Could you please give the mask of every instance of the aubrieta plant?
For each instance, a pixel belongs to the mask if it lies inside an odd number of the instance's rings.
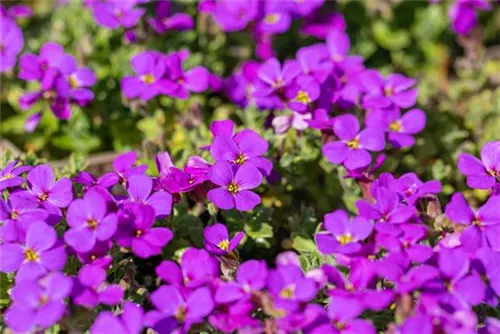
[[[131,138],[105,167],[87,169],[73,159],[65,166],[36,159],[30,154],[2,155],[0,175],[0,328],[8,333],[82,333],[99,334],[180,333],[427,334],[500,334],[500,140],[485,141],[478,157],[465,145],[458,154],[445,156],[460,170],[461,189],[443,183],[438,170],[394,168],[394,161],[415,158],[408,153],[423,149],[419,144],[434,114],[419,102],[430,94],[403,68],[392,73],[369,62],[351,37],[346,21],[329,1],[229,0],[205,0],[194,3],[143,0],[83,0],[83,4],[100,39],[116,38],[127,58],[112,66],[112,79],[84,49],[72,50],[57,42],[27,43],[35,53],[23,52],[23,33],[15,19],[27,19],[33,14],[27,6],[1,7],[0,72],[30,83],[15,97],[21,110],[33,110],[24,123],[26,134],[42,128],[47,108],[64,127],[74,123],[83,128],[81,113],[106,99],[106,89],[114,92],[124,119],[132,119],[154,140],[143,140],[140,152],[132,150],[135,133],[124,133]],[[192,50],[185,44],[203,24],[228,39],[241,38],[251,45],[249,58],[242,49],[224,51],[238,56],[236,64],[205,64],[199,52],[211,37],[201,36]],[[458,0],[449,7],[453,30],[466,37],[479,24],[477,12],[489,10],[493,4],[480,0]],[[123,134],[121,119],[106,114],[92,116],[96,124],[113,124],[113,134],[102,134],[103,143]],[[293,30],[305,37],[306,45],[292,44],[293,52],[284,56],[276,41]],[[183,41],[167,47],[149,41],[149,37],[167,43],[182,34]],[[342,203],[330,198],[332,188],[341,193]],[[173,136],[158,129],[167,123],[172,125]],[[232,107],[217,107],[225,101]]]

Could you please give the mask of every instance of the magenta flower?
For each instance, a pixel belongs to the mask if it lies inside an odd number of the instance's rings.
[[[171,214],[172,209],[173,199],[171,194],[165,191],[152,192],[153,186],[153,180],[148,176],[140,174],[138,175],[132,175],[128,180],[127,190],[130,197],[130,201],[145,204],[151,206],[155,211],[155,218],[163,218]]]
[[[25,280],[17,282],[10,294],[12,302],[8,310],[4,313],[6,323],[9,328],[17,333],[25,333],[42,331],[54,325],[63,317],[66,307],[64,300],[71,294],[72,282],[70,278],[59,272],[54,272],[38,280],[31,277]]]
[[[93,13],[97,24],[110,29],[116,29],[121,27],[128,28],[134,27],[145,12],[145,9],[139,8],[135,8],[137,1],[133,0],[120,1],[112,0],[110,1],[102,2],[100,1],[95,3],[93,7]]]
[[[208,173],[210,181],[219,187],[209,191],[207,195],[209,200],[221,209],[228,210],[235,207],[240,211],[250,211],[261,202],[260,197],[255,193],[249,190],[259,186],[262,180],[262,174],[253,166],[249,164],[243,165],[234,172],[232,167],[227,161],[217,161],[210,169]]]
[[[73,56],[65,54],[59,61],[58,67],[69,83],[70,87],[70,97],[81,106],[84,106],[94,99],[94,93],[88,88],[94,85],[97,80],[95,73],[89,68],[84,67],[78,68],[75,58]]]
[[[388,132],[388,141],[393,147],[397,148],[412,147],[415,143],[415,138],[412,136],[421,131],[425,128],[426,118],[425,113],[419,109],[412,109],[406,112],[401,118],[400,109],[396,107],[392,108],[374,110],[368,113],[365,121],[367,128],[375,128],[382,129],[386,132]]]
[[[290,15],[288,5],[291,4],[286,2],[272,1],[264,2],[263,16],[257,25],[257,29],[262,32],[269,34],[277,34],[286,32],[290,28],[292,20]]]
[[[48,90],[58,73],[59,69],[58,67],[62,57],[64,56],[64,50],[62,46],[53,42],[47,42],[40,49],[39,56],[32,54],[23,54],[20,60],[20,69],[19,78],[28,81],[34,81],[36,80],[42,82],[42,90]]]
[[[191,16],[187,14],[183,13],[176,13],[171,15],[171,5],[170,1],[161,1],[156,4],[155,10],[156,17],[148,18],[148,22],[153,28],[157,33],[162,34],[170,30],[182,31],[194,29],[194,22]]]
[[[412,173],[407,173],[392,182],[391,183],[390,188],[395,191],[406,200],[409,205],[413,205],[419,198],[425,198],[426,196],[433,195],[440,193],[442,188],[440,182],[436,180],[432,180],[424,183],[418,178],[416,174]]]
[[[423,262],[429,259],[433,252],[431,246],[418,243],[425,238],[427,233],[427,229],[425,225],[415,224],[405,224],[400,227],[401,234],[397,235],[382,233],[377,233],[376,238],[377,245],[380,247],[395,253],[402,253],[407,255],[413,262]]]
[[[461,243],[468,249],[475,250],[482,247],[489,246],[498,251],[500,250],[500,212],[498,209],[500,205],[500,196],[494,196],[489,198],[487,202],[476,211],[470,208],[464,197],[461,193],[455,193],[452,198],[445,208],[445,214],[454,224],[462,225],[466,227],[461,233],[460,238]]]
[[[72,300],[74,304],[82,306],[91,309],[96,307],[100,304],[109,305],[113,305],[117,304],[122,300],[124,293],[123,289],[117,284],[108,284],[106,281],[106,270],[98,266],[86,264],[82,267],[78,273],[78,277],[74,279],[72,295]]]
[[[243,263],[239,266],[235,281],[227,282],[218,286],[217,290],[214,297],[216,302],[224,304],[234,302],[245,298],[249,298],[252,292],[262,290],[266,285],[268,271],[266,263],[264,261],[250,260]]]
[[[107,189],[119,182],[119,177],[116,173],[110,172],[104,174],[98,178],[88,172],[84,171],[80,171],[77,176],[73,178],[73,181],[80,184],[84,186],[84,190],[86,191],[94,187],[101,187]]]
[[[467,178],[467,185],[472,188],[485,189],[494,187],[496,183],[500,184],[500,141],[486,143],[481,150],[481,160],[469,154],[463,153],[460,156],[458,160],[458,168]]]
[[[191,179],[189,175],[175,166],[168,152],[161,152],[156,155],[155,160],[157,169],[160,176],[156,181],[159,188],[167,190],[170,193],[174,194],[182,192],[193,185],[197,181]]]
[[[14,4],[7,9],[2,5],[0,5],[0,17],[6,17],[14,19],[21,18],[29,18],[33,15],[31,8],[28,6],[24,5],[20,5]]]
[[[366,70],[361,78],[366,91],[366,94],[363,99],[363,106],[366,108],[386,108],[395,105],[402,108],[408,108],[415,105],[418,92],[417,88],[412,88],[416,82],[414,79],[408,78],[400,74],[390,74],[385,80],[380,73],[374,70]]]
[[[295,83],[288,87],[285,94],[288,100],[288,107],[293,110],[302,113],[306,112],[311,105],[315,101],[319,98],[320,94],[320,86],[316,79],[311,76],[306,76],[295,81]]]
[[[107,212],[106,199],[96,190],[89,190],[82,199],[74,200],[69,207],[66,218],[70,229],[65,233],[64,238],[66,243],[78,252],[88,252],[94,247],[97,241],[106,241],[112,238],[116,231],[118,222],[116,214]]]
[[[128,178],[133,175],[142,174],[148,169],[147,165],[143,165],[135,166],[137,159],[137,154],[134,152],[128,152],[120,155],[115,158],[113,162],[113,168],[118,176],[119,177],[119,181],[122,185],[126,186]]]
[[[343,164],[348,170],[357,169],[369,165],[372,159],[369,151],[373,151],[377,152],[383,150],[385,145],[384,133],[378,129],[365,129],[360,132],[359,122],[355,116],[349,114],[336,117],[334,121],[333,130],[335,134],[340,140],[331,142],[324,145],[322,150],[328,161],[334,164]]]
[[[90,334],[119,333],[126,334],[139,334],[143,327],[143,323],[144,311],[140,306],[128,301],[126,301],[123,307],[123,311],[120,315],[116,315],[108,311],[101,311],[96,318],[89,330]]]
[[[47,205],[59,208],[66,208],[73,199],[72,184],[69,178],[62,178],[56,181],[53,169],[48,165],[40,165],[33,168],[27,175],[27,182],[30,194],[33,198],[38,200],[42,205],[47,206]]]
[[[313,44],[313,45],[300,48],[296,53],[296,58],[299,65],[301,69],[303,76],[311,76],[316,79],[318,83],[323,83],[328,77],[332,71],[332,67],[330,63],[326,61],[328,57],[328,52],[326,47],[323,43]]]
[[[295,78],[300,74],[300,67],[296,61],[286,61],[282,68],[279,61],[275,58],[272,58],[267,60],[264,64],[262,64],[258,72],[258,78],[259,80],[255,89],[254,97],[266,97],[278,91],[283,89],[292,83]]]
[[[452,27],[455,32],[461,35],[468,35],[473,28],[477,26],[478,22],[478,18],[476,10],[481,11],[486,11],[491,10],[491,5],[488,1],[484,0],[457,0],[449,9],[449,16],[452,22]]]
[[[174,286],[162,286],[151,294],[151,301],[157,310],[151,311],[146,315],[145,323],[159,333],[173,333],[175,328],[179,327],[183,328],[183,332],[187,332],[192,325],[198,323],[202,322],[204,318],[212,312],[214,305],[212,297],[209,289],[205,287],[199,288],[191,292],[187,296]]]
[[[213,10],[213,17],[216,23],[226,32],[243,30],[250,22],[255,20],[259,11],[259,5],[258,1],[252,0],[234,1],[228,0],[216,1]]]
[[[116,236],[117,243],[122,247],[130,248],[134,254],[141,258],[147,258],[152,256],[161,254],[162,250],[174,236],[171,230],[165,227],[152,227],[155,221],[155,210],[152,206],[136,203],[128,203],[123,206],[129,215],[125,221],[117,231]]]
[[[224,84],[224,91],[231,100],[234,103],[241,107],[245,107],[251,103],[253,98],[254,84],[257,78],[257,75],[260,65],[257,61],[250,60],[243,63],[238,71],[228,78],[226,80]]]
[[[4,243],[0,245],[0,271],[7,273],[17,272],[16,278],[20,280],[29,278],[32,279],[42,276],[49,272],[62,270],[66,262],[66,252],[63,244],[59,243],[56,232],[53,228],[42,222],[37,222],[31,224],[26,233],[26,240],[21,243]]]
[[[24,182],[24,178],[18,175],[22,174],[31,170],[33,168],[30,166],[20,166],[16,167],[19,161],[12,161],[0,171],[0,191],[1,191],[7,188],[21,186]]]
[[[335,253],[350,254],[358,252],[362,249],[362,245],[360,242],[367,238],[371,233],[373,229],[373,225],[369,221],[362,217],[358,216],[350,220],[346,212],[342,210],[338,210],[325,215],[323,225],[327,232],[318,232],[316,235],[316,240],[319,250],[325,254],[331,254]]]
[[[97,241],[93,248],[87,252],[78,252],[76,255],[79,261],[83,264],[89,264],[93,265],[98,266],[104,269],[107,269],[113,260],[112,256],[109,252],[113,244],[111,240],[103,242]]]
[[[239,232],[230,240],[227,228],[225,225],[218,223],[211,226],[207,226],[204,230],[204,245],[206,250],[211,253],[215,255],[225,255],[231,253],[239,244],[244,236],[244,232]]]
[[[17,25],[15,21],[7,17],[2,17],[0,24],[0,73],[8,71],[14,67],[17,61],[17,57],[23,48],[24,44],[24,40],[23,35],[21,29]]]
[[[478,273],[487,285],[484,302],[494,307],[498,305],[498,298],[500,295],[500,282],[497,277],[500,273],[500,263],[499,259],[500,253],[489,248],[480,248],[475,254],[475,259],[472,260],[471,264],[471,268]]]
[[[262,156],[267,152],[269,146],[266,140],[256,132],[249,129],[240,131],[233,136],[223,135],[216,135],[210,148],[210,152],[213,158],[217,161],[226,161],[238,166],[245,166],[250,165],[256,168],[265,176],[269,175],[273,167],[271,162]]]
[[[313,36],[319,39],[325,39],[330,31],[335,30],[340,30],[342,31],[346,29],[346,22],[342,14],[338,12],[332,11],[328,11],[318,10],[313,13],[305,18],[306,20],[302,25],[300,29],[301,33],[306,35]]]

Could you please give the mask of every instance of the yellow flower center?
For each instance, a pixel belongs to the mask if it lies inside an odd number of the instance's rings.
[[[384,90],[384,92],[387,97],[391,97],[392,96],[394,92],[392,87],[385,87]]]
[[[243,153],[239,153],[237,157],[234,161],[235,164],[242,165],[246,160],[246,158],[244,154]]]
[[[394,132],[400,132],[402,129],[402,124],[400,120],[396,120],[396,121],[391,122],[389,126],[389,129]]]
[[[334,321],[334,327],[339,331],[341,331],[345,329],[346,327],[346,323],[339,321]]]
[[[135,232],[136,237],[141,237],[143,235],[143,231],[141,230],[136,230],[136,234]]]
[[[38,199],[43,202],[47,200],[49,196],[47,191],[43,192],[42,194],[38,195]]]
[[[481,221],[477,218],[475,218],[472,223],[472,224],[477,226],[481,226]]]
[[[47,303],[49,300],[48,296],[44,295],[42,295],[39,299],[39,307],[43,306],[43,305],[47,304]]]
[[[238,185],[234,182],[230,183],[227,187],[228,191],[232,194],[234,195],[234,194],[238,193],[239,189]]]
[[[177,309],[175,315],[174,315],[178,322],[184,322],[186,317],[186,307],[182,305]]]
[[[270,13],[265,16],[264,21],[267,24],[274,24],[278,22],[280,18],[280,15],[277,13]]]
[[[295,98],[295,100],[301,103],[306,104],[310,103],[311,102],[311,98],[310,97],[306,91],[300,90],[297,94]]]
[[[97,228],[98,224],[98,220],[97,222],[95,219],[90,219],[86,221],[87,226],[91,229],[93,230]]]
[[[226,240],[222,240],[218,245],[218,247],[222,250],[227,251],[229,247],[229,242],[226,238]]]
[[[19,212],[18,212],[14,210],[10,213],[10,218],[14,220],[18,219],[19,217]]]
[[[346,233],[342,235],[337,237],[337,241],[342,245],[348,244],[354,240],[353,236],[348,233]]]
[[[10,174],[6,174],[0,178],[0,181],[2,181],[14,178],[14,175],[13,175],[9,173]]]
[[[486,173],[491,176],[496,178],[500,177],[500,173],[497,171],[489,169],[486,169]]]
[[[151,74],[145,74],[147,75],[143,75],[139,78],[146,84],[152,84],[156,81],[155,77]]]
[[[31,248],[27,248],[24,252],[24,256],[27,261],[31,262],[35,262],[39,260],[39,255],[32,249]]]
[[[293,284],[291,284],[282,289],[280,293],[280,297],[284,299],[290,299],[294,298],[295,292],[295,285]]]
[[[356,138],[352,140],[347,142],[347,144],[348,148],[352,149],[356,149],[359,148],[359,139]]]
[[[79,82],[75,75],[70,75],[69,80],[70,85],[72,88],[76,88],[80,87]]]

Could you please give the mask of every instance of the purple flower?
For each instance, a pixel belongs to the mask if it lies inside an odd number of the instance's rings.
[[[224,304],[240,300],[244,298],[249,298],[252,292],[262,290],[266,285],[267,275],[268,271],[266,263],[264,261],[252,260],[248,260],[239,266],[235,281],[225,283],[218,287],[214,297],[216,302]]]
[[[171,15],[171,5],[170,1],[161,1],[156,4],[155,11],[156,17],[148,19],[148,23],[152,26],[154,30],[160,34],[162,34],[170,30],[182,31],[189,30],[193,29],[194,25],[193,19],[187,14],[183,13],[178,13]]]
[[[33,168],[30,166],[20,166],[16,167],[19,161],[11,161],[5,168],[0,171],[0,191],[1,191],[7,188],[21,186],[24,182],[24,178],[19,175],[31,170]]]
[[[458,168],[467,178],[467,185],[472,188],[485,189],[492,188],[495,184],[500,183],[500,141],[490,142],[484,145],[481,151],[481,160],[480,160],[470,154],[462,153],[458,160]]]
[[[301,113],[306,112],[313,102],[319,98],[320,94],[320,86],[318,82],[311,76],[306,76],[295,81],[295,83],[287,88],[285,95],[288,100],[288,107],[293,110]]]
[[[299,65],[301,69],[303,76],[311,76],[316,79],[318,83],[323,83],[325,81],[332,71],[332,67],[330,63],[326,61],[328,57],[328,52],[326,47],[323,43],[320,43],[309,46],[300,48],[296,54],[296,58]]]
[[[42,222],[37,222],[31,224],[26,233],[26,240],[21,243],[5,243],[0,245],[0,271],[7,273],[17,272],[16,278],[20,281],[28,278],[33,279],[44,275],[49,272],[62,270],[66,262],[66,253],[63,244],[59,243],[56,232],[53,228]]]
[[[253,97],[254,85],[260,65],[257,61],[250,60],[243,63],[238,71],[226,80],[224,84],[224,90],[233,103],[237,104],[238,106],[245,107],[252,102]]]
[[[277,34],[286,32],[290,28],[292,20],[289,12],[289,8],[290,2],[271,1],[273,0],[264,2],[264,13],[262,18],[257,25],[257,29],[262,32],[270,34]]]
[[[457,0],[449,9],[449,16],[452,22],[452,27],[455,32],[461,35],[468,35],[473,28],[477,25],[478,21],[476,10],[482,11],[486,11],[491,10],[491,6],[489,2],[485,0]]]
[[[143,323],[144,311],[140,306],[128,301],[126,301],[123,307],[123,311],[120,315],[116,315],[108,311],[101,311],[96,318],[89,330],[90,334],[119,333],[128,334],[139,334],[143,327]]]
[[[20,69],[19,78],[28,81],[34,81],[36,80],[42,82],[42,90],[48,90],[58,73],[59,69],[58,67],[61,60],[64,55],[64,50],[62,46],[53,42],[47,42],[41,47],[39,56],[32,54],[23,54],[20,60]]]
[[[498,280],[500,273],[500,253],[489,248],[481,248],[475,253],[475,257],[471,263],[471,268],[478,273],[487,285],[484,301],[493,307],[498,306],[498,298],[500,295],[500,280]]]
[[[323,225],[327,232],[318,232],[316,235],[316,241],[319,249],[322,253],[327,254],[337,253],[350,254],[355,253],[361,250],[362,246],[360,242],[367,238],[371,233],[373,229],[373,225],[369,221],[362,217],[354,217],[351,221],[345,211],[341,210],[338,210],[325,215]]]
[[[156,218],[163,218],[169,215],[172,210],[173,199],[171,194],[165,191],[152,192],[153,186],[153,180],[148,176],[140,174],[138,175],[132,175],[128,180],[127,190],[130,197],[130,201],[149,205],[154,208]]]
[[[334,164],[343,164],[348,169],[356,169],[369,165],[372,159],[369,151],[373,151],[377,152],[383,150],[385,145],[384,133],[378,129],[365,129],[360,132],[359,122],[355,116],[348,114],[347,115],[339,116],[334,120],[333,130],[335,134],[339,139],[338,141],[329,142],[323,146],[323,153],[330,162]]]
[[[207,250],[211,253],[215,255],[225,255],[231,253],[239,244],[244,236],[244,232],[239,232],[230,240],[227,228],[225,225],[218,223],[211,226],[207,226],[204,230],[204,245]]]
[[[455,193],[452,198],[445,208],[445,214],[454,223],[460,225],[465,225],[466,227],[462,232],[460,236],[460,241],[467,249],[474,250],[488,245],[495,250],[500,250],[500,212],[498,209],[500,205],[500,196],[496,196],[490,197],[488,201],[476,211],[470,208],[464,197],[461,193]]]
[[[134,166],[137,160],[137,154],[134,152],[128,152],[120,155],[115,158],[113,162],[113,168],[118,176],[119,177],[119,181],[122,185],[126,186],[128,178],[133,175],[143,174],[147,169],[147,165]]]
[[[121,85],[123,93],[129,99],[139,98],[142,100],[147,101],[157,96],[166,92],[169,86],[169,82],[163,79],[166,69],[165,57],[157,52],[146,51],[134,56],[131,61],[132,68],[139,75],[135,76],[125,76],[121,81]]]
[[[407,112],[401,117],[400,110],[397,106],[392,108],[384,109],[377,109],[369,112],[365,121],[367,128],[375,128],[382,129],[386,132],[388,132],[388,141],[393,147],[397,148],[412,147],[415,143],[415,139],[413,135],[423,130],[426,123],[426,117],[424,112],[419,109],[412,109]]]
[[[96,84],[97,79],[93,71],[88,68],[78,68],[76,61],[73,56],[65,54],[59,61],[58,67],[64,75],[70,86],[70,97],[81,106],[84,106],[94,99],[94,93],[87,88]]]
[[[196,182],[195,178],[191,179],[189,175],[180,169],[176,168],[168,152],[163,152],[157,154],[155,158],[156,165],[158,172],[160,175],[156,181],[159,188],[167,190],[170,193],[174,194],[182,192],[187,188],[190,188]]]
[[[133,0],[118,1],[114,0],[103,2],[96,2],[93,7],[93,12],[96,22],[102,26],[111,29],[116,29],[121,27],[128,28],[135,26],[141,17],[145,13],[145,9],[139,8],[135,8],[137,1]]]
[[[215,1],[215,8],[213,8],[213,17],[216,23],[226,32],[243,30],[250,22],[255,20],[259,11],[259,2],[254,0],[233,1],[229,0]]]
[[[78,277],[74,279],[72,295],[72,300],[74,304],[82,306],[91,309],[96,307],[100,304],[109,305],[114,305],[120,302],[123,298],[124,292],[118,284],[108,284],[106,281],[106,270],[98,266],[86,264],[82,267],[78,273]]]
[[[32,11],[30,7],[25,5],[18,5],[16,4],[11,6],[7,9],[2,5],[0,5],[0,16],[5,18],[6,17],[13,18],[11,19],[24,18],[30,18],[32,15]]]
[[[25,333],[43,330],[52,326],[58,322],[63,316],[66,309],[64,299],[68,297],[71,291],[72,286],[72,282],[70,278],[59,272],[54,272],[38,280],[32,278],[17,282],[10,294],[12,303],[8,310],[4,313],[6,323],[9,328],[17,333]]]
[[[162,250],[174,236],[171,230],[165,227],[152,227],[155,221],[155,210],[152,206],[136,203],[127,203],[125,208],[129,214],[129,216],[125,223],[121,224],[116,234],[117,243],[122,247],[130,248],[134,254],[141,258],[147,258],[152,256],[161,254]]]
[[[73,178],[73,181],[80,184],[84,186],[84,192],[94,187],[102,187],[107,189],[119,182],[119,177],[116,173],[110,172],[104,174],[98,178],[88,172],[84,171],[80,171],[77,176]]]
[[[22,193],[12,193],[6,202],[0,200],[0,220],[2,223],[0,230],[0,238],[6,242],[22,242],[25,240],[27,228],[34,222],[44,221],[48,216],[47,211],[40,207],[39,203],[23,196]]]
[[[441,192],[441,183],[436,180],[432,180],[424,183],[418,178],[416,174],[412,173],[406,173],[396,180],[391,183],[390,188],[394,190],[404,198],[409,205],[413,205],[419,198],[424,198],[429,195],[437,194]]]
[[[29,192],[31,196],[45,206],[53,206],[59,208],[64,208],[68,206],[73,199],[72,184],[69,178],[62,178],[56,181],[53,169],[48,165],[43,164],[35,167],[27,174],[27,183],[29,188]]]
[[[269,175],[273,167],[271,162],[262,156],[267,152],[269,146],[266,140],[260,136],[257,132],[249,129],[240,131],[233,136],[223,135],[216,135],[210,148],[210,152],[213,158],[217,161],[226,161],[238,166],[245,166],[250,165],[256,168],[265,176]]]
[[[159,333],[167,333],[176,332],[172,330],[179,326],[183,327],[186,333],[193,324],[202,322],[203,318],[209,315],[213,309],[214,305],[212,297],[209,289],[205,287],[199,288],[191,292],[187,296],[174,286],[162,286],[151,294],[151,301],[157,310],[149,312],[146,316],[146,325],[151,327]]]
[[[341,76],[346,72],[347,68],[353,65],[362,64],[364,60],[359,56],[348,56],[349,50],[351,45],[350,44],[349,36],[343,31],[339,30],[333,30],[328,33],[326,39],[326,43],[329,61],[334,65],[335,72]]]
[[[303,34],[313,36],[320,39],[325,39],[329,33],[333,30],[345,30],[347,25],[344,18],[340,12],[330,11],[318,10],[311,14],[313,15],[306,16],[306,21],[301,25],[300,32]]]
[[[363,106],[366,108],[384,108],[391,107],[393,104],[402,108],[408,108],[415,105],[418,92],[417,88],[411,88],[416,82],[414,79],[408,78],[400,74],[390,74],[385,80],[380,73],[374,70],[366,70],[361,78],[366,91],[366,94],[363,99]]]
[[[107,212],[106,199],[96,190],[89,190],[82,199],[74,200],[69,207],[66,218],[70,229],[65,234],[64,238],[66,243],[79,252],[88,252],[94,247],[97,241],[106,241],[112,238],[116,231],[117,227],[117,218],[116,214]]]
[[[250,211],[261,202],[260,197],[255,193],[249,190],[259,186],[262,180],[262,174],[254,166],[247,164],[241,166],[234,172],[233,167],[227,161],[217,161],[210,169],[208,173],[210,181],[219,187],[209,191],[207,195],[209,200],[221,209],[228,210],[235,207],[240,211]]]
[[[7,17],[2,17],[0,24],[0,73],[5,72],[11,69],[16,65],[17,57],[24,45],[24,41],[22,32],[15,22],[15,21]]]
[[[105,242],[97,241],[93,248],[87,252],[78,252],[76,255],[81,263],[85,264],[89,264],[98,266],[104,269],[108,268],[111,263],[112,263],[113,259],[112,255],[109,252],[112,246],[112,242],[110,240]]]
[[[401,234],[397,235],[382,233],[377,233],[376,238],[377,245],[380,247],[395,253],[403,252],[414,262],[423,262],[429,259],[433,252],[431,247],[426,245],[420,244],[418,242],[424,239],[427,233],[427,229],[425,225],[415,224],[405,224],[400,227]]]

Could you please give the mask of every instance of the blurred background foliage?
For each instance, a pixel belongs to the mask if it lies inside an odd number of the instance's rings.
[[[59,42],[84,65],[94,69],[99,81],[93,88],[96,97],[90,106],[83,108],[73,107],[73,116],[69,122],[58,122],[51,112],[45,112],[39,128],[32,134],[25,133],[23,125],[30,112],[21,112],[17,99],[25,91],[33,88],[16,78],[16,71],[2,75],[1,102],[1,136],[9,140],[25,152],[24,158],[31,162],[37,161],[34,155],[50,162],[72,156],[61,173],[71,175],[86,165],[84,157],[99,152],[134,150],[142,153],[142,160],[150,164],[150,174],[156,173],[152,160],[158,151],[169,150],[179,167],[191,155],[200,153],[199,147],[211,142],[211,136],[208,128],[212,120],[231,118],[240,126],[258,130],[270,143],[270,154],[280,180],[260,186],[264,204],[250,214],[243,215],[230,211],[218,216],[230,226],[230,230],[246,230],[249,241],[240,253],[269,259],[280,250],[294,248],[304,254],[314,254],[303,258],[309,267],[315,260],[315,246],[310,237],[325,213],[343,207],[355,213],[354,202],[362,196],[359,186],[350,179],[345,179],[343,169],[328,164],[321,156],[322,139],[320,133],[311,129],[301,133],[291,130],[283,135],[274,135],[271,128],[264,128],[268,112],[260,112],[251,107],[243,110],[230,103],[222,94],[209,92],[192,96],[186,102],[162,96],[147,103],[125,101],[120,92],[120,78],[132,72],[129,59],[140,51],[148,49],[169,52],[185,48],[192,52],[186,67],[202,64],[214,73],[226,77],[241,61],[253,57],[252,40],[245,32],[223,34],[208,16],[199,14],[195,1],[176,2],[175,6],[195,16],[196,30],[157,36],[142,19],[138,31],[138,42],[134,44],[125,43],[122,30],[108,30],[96,25],[90,12],[77,1],[70,1],[65,5],[57,5],[55,1],[24,1],[32,5],[36,16],[21,23],[25,38],[25,52],[37,52],[46,41]],[[336,10],[344,15],[352,45],[352,53],[364,56],[366,66],[379,69],[385,74],[397,72],[417,78],[420,93],[417,105],[426,112],[428,120],[426,130],[418,136],[416,147],[401,151],[390,150],[382,169],[400,175],[413,170],[422,179],[438,179],[444,184],[442,204],[450,193],[466,189],[463,178],[455,167],[459,152],[467,151],[477,154],[485,141],[500,140],[500,10],[495,3],[493,11],[480,14],[481,25],[467,38],[456,35],[451,31],[448,16],[449,0],[431,4],[427,1],[342,1],[325,3],[325,10]],[[206,216],[190,201],[177,207],[173,223],[177,233],[196,244],[200,242],[203,223],[215,215],[214,208],[208,207]],[[296,22],[290,31],[273,39],[279,59],[293,58],[298,47],[318,42],[313,38],[302,36],[297,32],[300,22]],[[183,247],[184,240],[177,240],[166,252]],[[149,15],[153,15],[154,2],[146,5]],[[32,112],[39,111],[43,106],[32,107]],[[483,193],[469,193],[480,199]]]

